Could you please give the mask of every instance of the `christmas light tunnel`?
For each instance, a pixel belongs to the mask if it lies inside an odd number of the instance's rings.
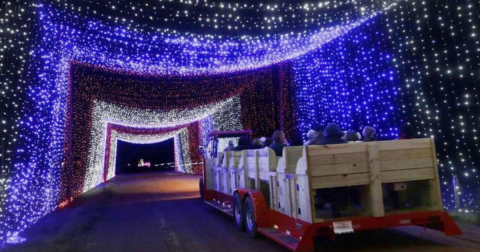
[[[412,121],[419,136],[434,138],[437,147],[443,199],[446,208],[478,214],[480,198],[478,139],[479,99],[477,89],[479,58],[477,27],[480,23],[478,3],[472,0],[452,3],[445,1],[320,1],[316,3],[283,3],[230,4],[206,1],[137,1],[122,5],[96,0],[81,6],[73,0],[6,2],[1,4],[0,45],[1,156],[0,199],[0,244],[24,230],[58,207],[67,205],[73,198],[112,177],[116,138],[142,143],[174,136],[177,165],[184,172],[198,172],[198,146],[205,144],[208,133],[215,130],[253,129],[253,137],[268,136],[276,129],[283,128],[288,135],[296,128],[304,132],[313,125],[336,121],[345,129],[357,130],[366,125],[375,127],[382,138],[394,138],[402,121]]]

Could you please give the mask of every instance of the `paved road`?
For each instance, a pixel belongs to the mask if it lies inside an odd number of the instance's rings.
[[[70,206],[49,215],[23,235],[28,241],[23,244],[4,249],[9,252],[24,251],[51,251],[94,252],[98,251],[117,252],[169,251],[188,252],[238,252],[242,251],[283,252],[287,250],[266,238],[251,239],[245,234],[235,230],[232,220],[201,202],[198,193],[198,176],[180,174],[172,172],[120,176],[104,186],[91,191],[74,202]],[[331,251],[387,251],[391,252],[408,251],[443,251],[447,252],[460,251],[480,251],[480,244],[465,239],[445,237],[440,233],[433,231],[426,232],[419,228],[403,228],[405,229],[385,230],[342,237]]]

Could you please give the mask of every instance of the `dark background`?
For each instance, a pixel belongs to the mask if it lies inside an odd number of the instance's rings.
[[[168,163],[174,163],[174,138],[169,139],[159,143],[149,144],[134,144],[118,140],[117,147],[116,162],[115,171],[116,175],[156,171],[173,170],[174,166],[161,166],[155,167],[155,164]],[[142,157],[145,162],[150,162],[152,167],[138,167],[138,162]]]

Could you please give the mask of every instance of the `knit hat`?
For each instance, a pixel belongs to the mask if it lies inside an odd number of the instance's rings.
[[[344,134],[344,133],[337,124],[333,123],[331,123],[327,125],[324,131],[324,137],[341,136],[345,135]]]

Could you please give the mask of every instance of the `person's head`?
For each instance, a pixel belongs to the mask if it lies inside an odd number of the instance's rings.
[[[248,138],[244,136],[243,136],[239,138],[238,142],[238,146],[247,146],[249,143]]]
[[[259,140],[261,141],[262,145],[265,145],[266,137],[261,137]]]
[[[358,141],[360,140],[358,136],[357,132],[353,131],[347,131],[346,135],[345,133],[345,139],[343,139],[350,142],[353,141]]]
[[[283,132],[284,131],[278,130],[274,132],[272,136],[274,142],[279,143],[283,143],[285,139],[285,136]]]
[[[344,134],[344,133],[338,125],[334,123],[329,123],[325,128],[323,136],[327,138],[342,138]]]
[[[311,129],[307,132],[307,140],[311,140],[315,138],[317,136],[317,132]]]
[[[372,139],[375,138],[376,132],[374,128],[369,126],[365,126],[363,129],[362,133],[364,137],[364,138],[368,139]]]
[[[303,139],[300,131],[298,130],[294,130],[291,136],[290,146],[302,146],[303,144]]]
[[[264,146],[268,147],[269,146],[273,143],[273,138],[267,137],[264,143]]]
[[[228,143],[228,148],[229,148],[233,149],[235,147],[233,142],[231,139]]]
[[[252,142],[252,146],[257,147],[261,147],[263,144],[261,140],[257,138],[256,140],[255,138]]]
[[[317,124],[313,124],[315,125],[312,125],[311,129],[315,131],[316,132],[323,132],[324,130],[325,129],[321,126]]]
[[[415,138],[415,133],[413,128],[411,124],[406,122],[405,122],[401,124],[399,130],[399,138],[404,139],[410,139]]]

